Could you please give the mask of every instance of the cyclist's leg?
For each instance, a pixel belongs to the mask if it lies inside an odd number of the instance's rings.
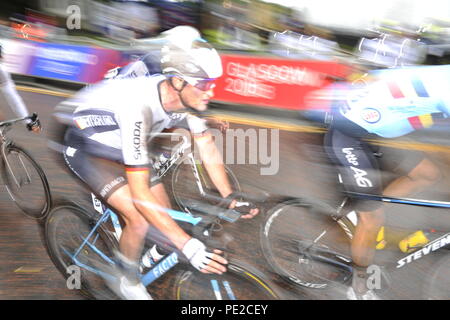
[[[343,133],[337,129],[331,128],[325,136],[325,148],[330,159],[336,164],[342,180],[344,188],[349,191],[371,194],[381,194],[382,190],[382,184],[378,164],[374,156],[372,151],[367,144],[357,137],[352,137]],[[357,288],[361,286],[355,282],[360,277],[367,277],[366,269],[372,262],[375,251],[376,239],[379,230],[383,224],[384,218],[384,213],[381,202],[362,200],[354,200],[354,208],[358,213],[359,219],[352,242],[352,257],[354,264],[358,267],[354,279],[354,289],[363,292],[365,288]],[[364,284],[364,279],[359,282]]]
[[[400,175],[400,176],[388,184],[383,193],[388,196],[397,197],[407,196],[421,191],[441,180],[442,174],[440,170],[424,152],[416,150],[405,150],[394,148],[381,147],[380,150],[382,154],[380,161],[380,166],[383,168]]]
[[[140,281],[138,259],[141,252],[148,227],[148,223],[141,215],[134,206],[127,183],[124,166],[116,161],[100,158],[85,151],[95,146],[87,146],[85,141],[79,135],[68,132],[65,139],[64,158],[69,167],[82,181],[86,183],[97,196],[105,201],[118,212],[125,221],[125,226],[122,231],[122,235],[119,242],[120,252],[115,252],[119,268],[116,270],[119,282],[107,282],[111,289],[121,296],[127,299],[152,299]],[[118,150],[101,145],[97,150],[97,154],[109,155],[114,159],[121,157]]]
[[[139,213],[130,200],[131,198],[131,193],[128,185],[125,185],[108,198],[108,204],[117,210],[125,220],[125,224],[120,241],[120,250],[127,258],[136,263],[142,255],[142,251],[144,244],[147,233],[148,235],[149,225],[146,219]],[[165,208],[171,208],[170,201],[163,185],[160,181],[152,182],[151,192],[159,201],[160,205]],[[169,241],[160,234],[156,232],[151,232],[152,241],[158,244],[165,243]],[[157,251],[159,256],[166,251],[165,250],[159,249]]]
[[[152,182],[151,192],[154,194],[155,198],[157,198],[161,205],[165,208],[172,208],[171,203],[168,195],[163,184],[159,181],[157,182],[159,183]]]
[[[110,206],[117,210],[125,221],[125,225],[123,229],[119,245],[121,251],[124,256],[132,261],[137,263],[142,253],[144,243],[149,227],[149,223],[135,207],[128,184],[123,184],[121,187],[107,194],[104,198]],[[170,208],[170,200],[160,180],[156,177],[152,175],[151,178],[151,191],[159,202],[159,205],[165,208]],[[120,175],[126,182],[124,166],[118,165],[120,168],[115,175]]]
[[[135,207],[133,203],[131,193],[128,185],[124,185],[111,194],[107,199],[107,203],[112,207],[119,212],[125,223],[125,225],[122,230],[122,233],[119,244],[121,253],[128,259],[135,262],[138,261],[141,254],[144,242],[145,236],[148,230],[149,225],[148,223]]]

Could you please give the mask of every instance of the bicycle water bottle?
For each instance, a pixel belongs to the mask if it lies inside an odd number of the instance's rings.
[[[142,256],[141,262],[141,266],[144,267],[149,268],[156,264],[160,259],[164,257],[164,255],[160,254],[157,249],[157,247],[155,244],[152,248],[148,249],[146,253]]]
[[[161,153],[158,159],[154,164],[154,166],[158,171],[170,158],[170,152],[166,152],[166,151],[162,153]]]
[[[398,245],[399,245],[400,250],[403,252],[408,253],[412,252],[418,248],[423,246],[430,242],[430,237],[431,233],[436,232],[433,230],[426,231],[422,230],[418,230],[400,241]]]

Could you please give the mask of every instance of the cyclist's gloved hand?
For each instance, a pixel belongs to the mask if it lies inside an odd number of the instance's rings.
[[[241,218],[248,219],[252,218],[258,214],[260,210],[259,210],[255,204],[251,202],[244,199],[240,200],[233,200],[230,206],[230,208],[242,214]]]
[[[39,119],[37,117],[36,119],[28,123],[27,124],[26,126],[29,131],[34,131],[32,132],[39,133],[41,130],[41,124]]]
[[[202,242],[195,238],[191,238],[183,247],[182,252],[188,259],[193,266],[198,270],[205,273],[216,273],[220,274],[226,271],[226,268],[222,265],[228,263],[225,259],[217,254],[221,251],[216,251],[217,253],[208,252],[205,245]]]

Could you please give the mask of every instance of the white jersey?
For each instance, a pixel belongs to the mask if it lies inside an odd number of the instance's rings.
[[[22,99],[18,94],[15,88],[14,82],[12,80],[10,75],[4,68],[0,63],[0,89],[6,100],[8,104],[17,117],[21,118],[30,115]]]
[[[205,121],[195,116],[184,113],[170,113],[165,111],[161,103],[159,88],[161,83],[165,80],[165,76],[158,76],[107,80],[83,90],[63,104],[77,107],[73,114],[73,122],[78,129],[78,133],[91,148],[97,148],[96,154],[104,152],[105,158],[110,158],[111,150],[120,152],[120,159],[126,166],[137,167],[147,166],[150,162],[148,156],[147,143],[149,134],[158,133],[165,129],[179,125],[182,121],[186,121],[191,133],[202,133],[207,129]]]

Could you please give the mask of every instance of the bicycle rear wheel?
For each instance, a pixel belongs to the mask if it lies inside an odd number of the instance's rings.
[[[220,195],[210,178],[204,166],[199,163],[195,163],[199,177],[199,181],[194,174],[194,168],[189,164],[185,163],[185,161],[181,161],[174,170],[172,177],[172,192],[174,199],[179,207],[183,210],[189,212],[189,207],[185,202],[185,200],[196,200],[201,202],[206,200],[201,194],[198,185],[199,183],[204,189],[204,191],[220,197]],[[229,167],[225,166],[225,171],[233,191],[240,192],[241,188],[238,180]],[[209,200],[207,201],[216,206],[220,201],[214,201]]]
[[[101,225],[90,238],[89,244],[85,245],[76,257],[77,263],[73,258],[86,237],[90,233],[97,221],[96,216],[91,214],[76,206],[72,205],[65,205],[53,209],[48,216],[45,227],[45,233],[46,243],[49,255],[55,265],[67,281],[68,287],[74,281],[78,281],[77,289],[83,294],[91,298],[104,300],[119,299],[108,287],[104,281],[105,275],[109,275],[113,274],[114,267],[112,262],[113,250],[117,247],[117,243]],[[69,279],[74,270],[78,271],[79,279]]]
[[[22,148],[13,144],[8,144],[3,150],[2,175],[7,191],[12,199],[21,210],[29,217],[35,219],[43,219],[46,215],[51,207],[51,199],[50,188],[46,177],[42,169],[32,157]]]
[[[433,267],[433,271],[425,287],[424,298],[430,300],[450,300],[450,255],[447,255],[438,261]]]
[[[177,300],[273,300],[280,299],[279,293],[275,290],[274,286],[264,279],[264,277],[248,266],[243,265],[241,262],[231,261],[227,267],[228,271],[221,275],[204,274],[194,269],[181,271],[176,277],[175,288],[175,296]]]
[[[260,238],[264,256],[274,271],[284,279],[296,285],[311,288],[325,288],[332,283],[346,283],[351,277],[351,269],[348,265],[350,261],[349,257],[349,242],[344,233],[333,219],[327,215],[316,211],[298,199],[280,204],[267,212],[260,234]]]

